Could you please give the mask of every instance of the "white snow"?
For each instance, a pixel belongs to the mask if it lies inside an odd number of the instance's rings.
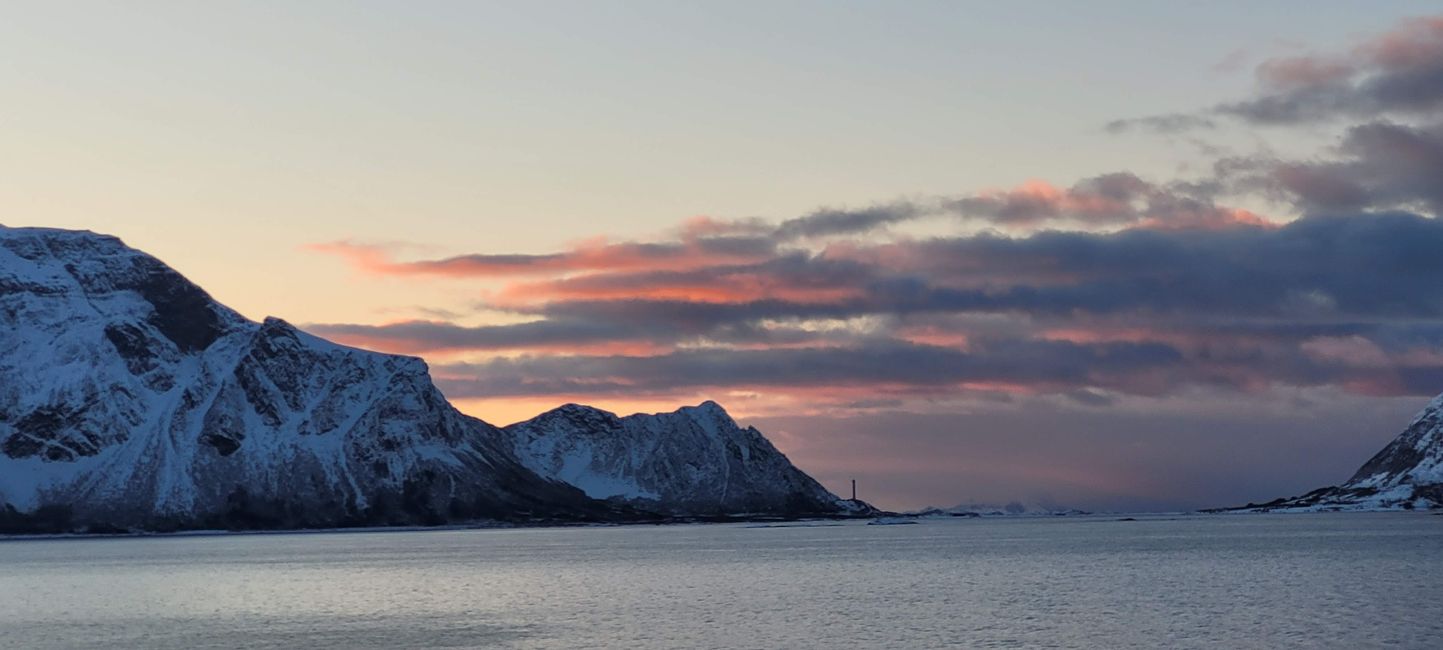
[[[627,500],[679,513],[770,511],[786,507],[799,495],[820,510],[850,508],[796,468],[754,429],[741,429],[719,405],[709,402],[668,413],[619,417],[573,404],[503,431],[461,415],[435,391],[423,360],[347,348],[297,330],[277,318],[255,323],[208,298],[161,263],[111,237],[86,232],[0,227],[0,440],[13,454],[0,449],[0,502],[25,512],[45,503],[61,503],[126,521],[224,511],[237,489],[259,499],[366,507],[370,494],[396,494],[417,475],[439,476],[448,501],[475,502],[554,488],[514,467],[515,459],[545,478],[570,484],[594,498]],[[175,343],[165,329],[213,319],[203,345]],[[499,484],[499,475],[521,484]]]
[[[451,487],[482,493],[499,490],[492,482],[487,444],[499,444],[491,427],[460,415],[439,397],[421,359],[384,355],[338,345],[299,331],[275,318],[258,325],[213,301],[200,306],[215,314],[219,337],[202,350],[186,351],[174,344],[152,323],[157,308],[137,290],[158,269],[177,277],[156,260],[124,246],[118,239],[86,232],[0,227],[0,443],[10,439],[40,447],[40,453],[0,454],[0,502],[26,512],[45,502],[69,503],[83,509],[148,516],[224,510],[228,494],[238,486],[258,496],[367,504],[367,495],[385,485],[397,489],[422,467],[455,476]],[[134,332],[150,352],[138,374],[108,336],[107,327]],[[34,424],[21,433],[19,420],[48,410],[58,412],[58,434],[36,438]],[[218,431],[244,437],[235,453],[225,457],[201,438]],[[256,399],[276,411],[274,422],[261,416]],[[427,431],[450,431],[451,438],[431,437]],[[72,445],[93,445],[93,453],[80,453]]]
[[[845,513],[861,507],[837,498],[793,466],[754,429],[741,429],[723,408],[712,401],[668,413],[640,414],[623,417],[598,409],[570,404],[505,428],[522,463],[540,475],[574,485],[592,497],[623,499],[643,507],[675,514],[784,510],[790,498],[801,494],[820,510]]]

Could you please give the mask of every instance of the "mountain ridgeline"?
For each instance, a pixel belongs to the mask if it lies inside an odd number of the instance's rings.
[[[1359,468],[1349,480],[1341,485],[1319,488],[1304,495],[1222,510],[1298,511],[1387,510],[1419,510],[1443,508],[1443,394],[1432,400],[1397,437]]]
[[[717,403],[709,401],[695,407],[685,407],[673,413],[620,417],[599,409],[569,404],[504,429],[521,463],[537,474],[581,488],[588,496],[673,514],[717,512],[759,514],[782,512],[828,512],[840,507],[849,512],[858,510],[856,504],[839,499],[793,465],[755,428],[740,428]]]
[[[796,468],[755,429],[742,429],[714,402],[665,414],[619,417],[573,404],[503,429],[460,413],[437,391],[422,360],[348,348],[305,333],[278,319],[247,320],[153,257],[129,248],[116,238],[80,231],[0,227],[0,533],[312,528],[465,523],[482,521],[545,522],[645,521],[677,517],[770,516],[835,516],[869,511],[869,506],[837,498]]]

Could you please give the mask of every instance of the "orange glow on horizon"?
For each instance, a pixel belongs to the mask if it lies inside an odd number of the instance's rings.
[[[738,274],[719,276],[712,282],[671,282],[659,280],[652,284],[633,287],[588,286],[587,279],[605,279],[606,275],[584,276],[569,279],[511,284],[499,291],[489,304],[502,308],[542,304],[555,301],[582,300],[602,301],[631,300],[679,301],[718,304],[737,304],[772,299],[804,304],[833,302],[860,297],[861,293],[858,289],[847,287],[818,288],[789,286],[760,275]]]

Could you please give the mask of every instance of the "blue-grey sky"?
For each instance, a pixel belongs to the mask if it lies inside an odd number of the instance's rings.
[[[1279,496],[1343,479],[1443,385],[1438,269],[1428,263],[1443,192],[1435,189],[1443,41],[1436,2],[1061,2],[11,3],[0,16],[0,221],[106,231],[159,256],[249,316],[278,315],[353,344],[426,356],[444,389],[465,409],[501,424],[571,399],[629,412],[717,398],[834,488],[859,475],[885,507],[1024,498],[1095,507],[1189,507]]]

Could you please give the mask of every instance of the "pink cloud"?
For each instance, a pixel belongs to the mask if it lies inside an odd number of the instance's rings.
[[[1411,68],[1439,64],[1443,59],[1443,16],[1416,18],[1404,21],[1400,26],[1364,44],[1357,49],[1357,53],[1377,66],[1391,68]]]
[[[1345,81],[1357,72],[1357,68],[1347,61],[1313,56],[1301,56],[1270,59],[1259,64],[1256,69],[1256,74],[1260,82],[1273,88],[1282,89],[1328,84]]]
[[[687,270],[718,264],[755,262],[767,259],[771,253],[765,250],[732,250],[707,246],[704,241],[693,239],[681,242],[643,243],[632,242],[610,243],[604,238],[598,237],[561,252],[549,254],[477,254],[422,261],[397,261],[386,247],[342,241],[306,245],[307,250],[341,256],[362,272],[390,276],[435,276],[461,278],[501,277],[523,275],[553,275],[589,271],[646,270]]]

